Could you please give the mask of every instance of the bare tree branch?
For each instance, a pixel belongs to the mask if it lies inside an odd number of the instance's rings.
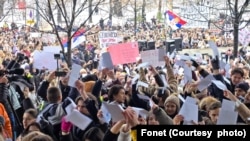
[[[59,10],[61,13],[65,22],[67,27],[69,26],[68,23],[68,18],[66,10],[64,6],[63,7],[64,3],[64,0],[61,0],[62,4],[61,2],[60,4],[58,0],[55,0],[56,3],[59,9]]]
[[[82,11],[86,9],[86,8],[83,7],[87,4],[88,0],[85,0],[80,6],[80,7],[75,13],[76,18],[78,15],[79,17],[79,13],[80,15]]]
[[[207,21],[210,21],[210,19],[209,19],[201,13],[198,9],[194,4],[193,2],[189,1],[192,6],[199,14],[200,15]],[[223,27],[219,27],[218,25],[213,22],[211,22],[215,27],[221,30],[224,30]]]
[[[249,0],[246,0],[242,6],[239,13],[238,18],[241,19],[243,14],[246,10],[246,8],[247,8],[249,4]]]
[[[72,30],[75,23],[76,18],[83,12],[86,7],[87,1],[88,0],[83,1],[83,2],[76,0],[47,0],[46,2],[48,13],[45,8],[42,7],[45,7],[41,5],[37,6],[39,7],[39,13],[44,20],[50,24],[53,29],[54,33],[56,36],[62,49],[62,53],[69,67],[71,66],[71,46],[72,42],[71,41],[74,36],[79,30],[82,27],[80,26],[79,26],[73,34],[72,35]],[[67,53],[63,45],[61,38],[57,29],[57,24],[55,18],[55,16],[53,14],[54,10],[52,9],[58,9],[58,13],[59,11],[61,15],[64,20],[66,26],[65,28],[66,30],[65,31],[67,35]],[[93,15],[94,11],[95,10],[92,10],[87,19],[85,19],[83,23],[79,24],[82,25],[84,25],[90,18]],[[103,0],[99,0],[95,5],[95,9],[98,7]],[[67,8],[69,7],[68,4],[70,4],[72,5],[71,9]],[[69,9],[71,13],[69,15]],[[39,1],[37,0],[36,0],[37,2]]]

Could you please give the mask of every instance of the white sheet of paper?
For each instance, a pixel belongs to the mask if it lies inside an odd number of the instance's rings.
[[[224,75],[223,77],[224,81],[228,84],[230,84],[230,82]]]
[[[166,61],[164,59],[165,53],[165,49],[161,48],[159,49],[158,50],[158,60],[159,62],[162,61]]]
[[[223,110],[221,109],[219,113],[219,116],[217,121],[217,125],[235,125],[237,121],[238,116],[238,112],[229,110],[225,110],[227,109]]]
[[[208,87],[212,82],[212,80],[216,80],[215,79],[211,74],[205,77],[206,78],[201,79],[197,87],[199,91],[201,91]]]
[[[49,52],[57,54],[59,54],[62,49],[60,46],[44,46],[43,49],[44,52]]]
[[[70,122],[74,125],[81,129],[81,130],[85,130],[92,121],[90,118],[79,112],[79,111],[75,109],[76,110],[73,110],[70,114],[66,115],[66,120]]]
[[[216,43],[212,41],[208,41],[209,47],[212,49],[213,53],[213,58],[215,58],[215,56],[219,56],[217,57],[220,58],[220,56],[218,48],[216,44],[214,44]]]
[[[226,85],[221,82],[222,81],[216,80],[212,80],[212,84],[213,82],[217,87],[218,88],[222,90],[227,90],[227,89]]]
[[[147,68],[150,64],[148,62],[145,62],[140,64],[135,68]]]
[[[221,109],[226,110],[234,111],[235,109],[235,102],[231,101],[232,100],[223,99],[222,101],[222,105]]]
[[[226,64],[225,69],[227,72],[229,71],[231,67],[230,64]]]
[[[225,62],[221,60],[219,64],[220,64],[220,69],[224,69],[226,65],[226,63]]]
[[[38,32],[30,32],[30,37],[39,38],[40,38],[42,33]]]
[[[169,59],[173,59],[175,55],[176,49],[174,49],[174,51],[169,55]]]
[[[193,55],[191,56],[190,57],[190,58],[197,61],[198,59],[199,58]]]
[[[133,77],[132,82],[132,84],[135,84],[136,80],[138,80],[140,76],[141,75],[137,74]]]
[[[230,64],[226,64],[225,69],[226,71],[226,75],[225,76],[229,78],[230,77],[230,73],[229,72],[231,67]]]
[[[112,118],[112,122],[116,122],[120,120],[124,119],[124,117],[122,113],[124,110],[121,106],[121,105],[116,104],[112,104],[106,103],[105,107],[106,107]]]
[[[195,98],[188,96],[187,96],[185,100],[185,102],[193,104],[197,104],[197,100]]]
[[[33,67],[39,69],[45,69],[45,68],[49,70],[50,71],[55,71],[57,68],[57,61],[58,60],[54,59],[54,53],[50,52],[38,51],[36,50],[34,53],[33,58],[34,64],[33,62]]]
[[[208,80],[204,80],[202,79],[199,83],[197,87],[197,88],[199,91],[203,91],[204,89],[208,88],[209,84],[210,86],[212,82]]]
[[[141,86],[148,88],[149,86],[150,85],[146,83],[141,81],[138,81],[137,84],[137,89],[140,85]]]
[[[127,75],[130,75],[130,71],[128,67],[125,67],[125,72],[126,70]]]
[[[191,59],[191,57],[186,55],[182,55],[181,54],[180,59],[186,61],[190,61]]]
[[[139,115],[146,119],[149,113],[147,110],[140,108],[136,107],[132,107],[133,109],[137,114],[138,115]]]
[[[164,49],[163,51],[156,49],[155,50],[151,50],[143,51],[141,53],[141,58],[143,63],[146,62],[147,62],[154,67],[165,65],[164,57],[165,53]],[[160,60],[162,61],[159,61]]]
[[[74,64],[72,65],[72,69],[69,76],[69,80],[68,85],[74,87],[75,87],[75,85],[76,79],[77,81],[80,76],[80,71],[82,68],[80,65]]]
[[[176,60],[175,64],[182,67],[185,65],[185,62],[181,60]]]
[[[100,60],[101,68],[101,69],[108,68],[110,70],[112,70],[114,67],[111,57],[109,52],[106,52],[102,53]]]
[[[65,109],[67,114],[71,114],[72,113],[75,108],[76,110],[77,105],[75,104],[76,103],[72,101]]]
[[[186,102],[182,105],[182,106],[179,112],[179,114],[183,116],[184,117],[184,121],[189,122],[191,122],[193,120],[194,122],[198,122],[198,105]]]
[[[178,93],[178,97],[184,104],[185,100],[180,93],[179,95]]]
[[[186,84],[190,82],[192,82],[192,72],[191,68],[186,65],[184,65],[183,69],[184,67],[184,83]]]
[[[168,83],[166,79],[165,75],[161,74],[163,75],[160,75],[162,80],[164,84],[164,87],[168,87]]]
[[[108,110],[106,105],[108,104],[106,102],[102,102],[101,109],[103,116],[102,120],[106,123],[109,123],[111,119],[111,115]]]

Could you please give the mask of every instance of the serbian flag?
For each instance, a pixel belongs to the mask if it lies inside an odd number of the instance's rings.
[[[74,33],[72,39],[72,46],[73,44],[72,48],[76,47],[77,46],[84,41],[85,41],[85,37],[84,32],[85,34],[85,29],[80,29]],[[62,40],[63,46],[66,47],[68,46],[68,40],[69,39],[65,38],[63,39]]]
[[[174,30],[181,28],[181,27],[187,23],[186,21],[182,19],[177,15],[171,11],[169,10],[167,10],[165,14],[166,16],[167,24]]]

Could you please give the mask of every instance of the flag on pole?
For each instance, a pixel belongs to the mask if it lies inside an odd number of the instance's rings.
[[[80,44],[86,40],[85,37],[84,33],[83,35],[81,35],[73,37],[71,41],[72,43],[71,49],[75,48],[76,47]],[[68,46],[68,40],[69,39],[65,38],[63,39],[62,40],[63,46],[66,47]]]
[[[177,15],[171,11],[169,10],[167,10],[165,14],[166,16],[166,20],[168,25],[174,30],[181,28],[181,27],[187,23],[186,21],[182,19]]]

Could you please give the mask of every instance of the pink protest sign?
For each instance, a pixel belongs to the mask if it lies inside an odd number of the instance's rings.
[[[137,42],[133,42],[129,43],[124,43],[112,45],[108,47],[108,53],[109,51],[112,59],[113,65],[124,64],[128,63],[132,63],[136,62],[136,57],[140,56],[139,55],[139,51],[138,44]]]

